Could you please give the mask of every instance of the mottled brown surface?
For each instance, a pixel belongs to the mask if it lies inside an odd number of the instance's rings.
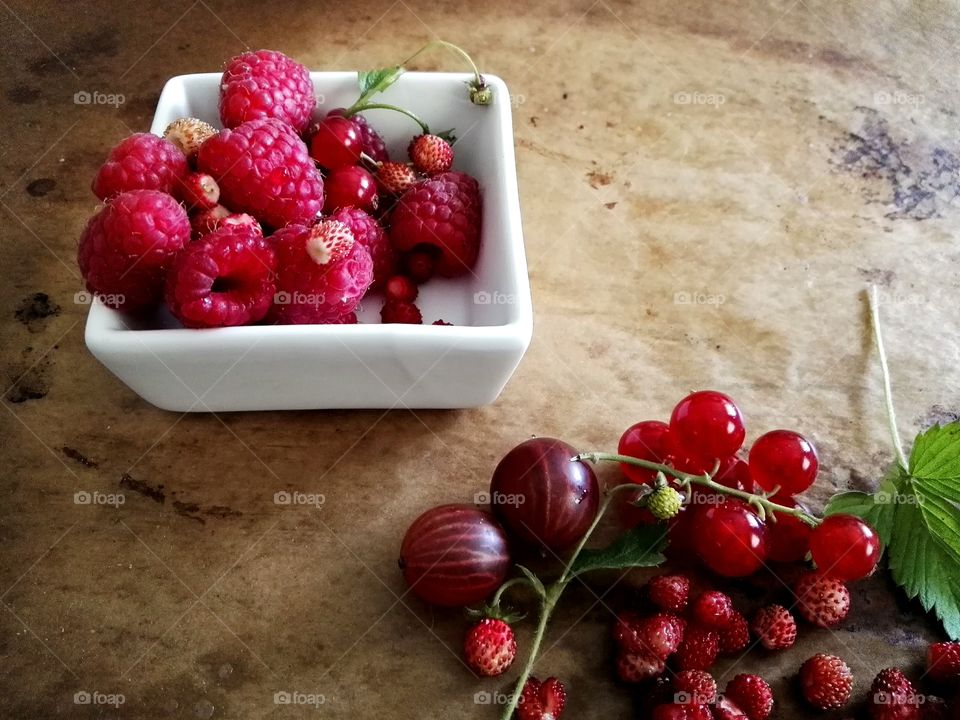
[[[323,717],[495,718],[495,710],[474,704],[474,692],[504,690],[506,681],[474,681],[456,659],[464,622],[405,599],[394,559],[402,532],[414,516],[433,503],[472,499],[503,452],[528,434],[558,435],[583,448],[612,448],[622,428],[643,417],[663,417],[689,388],[714,387],[733,393],[747,412],[751,438],[774,426],[796,427],[817,440],[823,467],[814,505],[837,487],[871,487],[891,456],[862,292],[867,283],[880,283],[902,432],[956,416],[960,395],[957,329],[957,32],[960,16],[949,4],[788,0],[771,3],[567,1],[526,8],[521,3],[359,2],[338,11],[326,2],[0,3],[3,112],[0,116],[0,313],[2,503],[0,507],[0,717],[301,717],[313,711],[274,705],[275,691],[324,694]],[[514,93],[519,180],[536,314],[534,343],[515,377],[494,407],[465,412],[309,412],[180,417],[148,407],[85,352],[74,242],[96,202],[87,189],[91,174],[109,145],[148,126],[162,82],[172,74],[209,70],[247,46],[280,48],[316,69],[356,69],[398,60],[435,34],[473,49],[481,66],[504,77]],[[774,681],[783,718],[804,717],[788,679],[802,660],[819,649],[844,655],[856,672],[861,697],[874,671],[889,664],[919,665],[921,645],[935,630],[879,578],[854,588],[855,617],[837,633],[806,631],[797,647],[773,659],[754,652],[734,670],[761,670]],[[609,577],[572,591],[546,643],[540,671],[568,681],[571,718],[628,716],[631,693],[610,681],[609,612],[639,579]],[[78,690],[125,694],[122,711],[73,704]],[[275,505],[280,490],[324,494],[323,510]],[[125,95],[120,106],[77,106],[72,96],[81,90]],[[123,495],[120,507],[74,504],[80,491]],[[420,67],[459,68],[441,54]]]

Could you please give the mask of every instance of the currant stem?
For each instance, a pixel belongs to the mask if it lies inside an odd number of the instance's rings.
[[[591,452],[578,455],[575,459],[595,463],[603,461],[628,464],[663,473],[675,478],[685,487],[695,484],[708,488],[722,494],[741,499],[763,511],[793,516],[811,526],[820,524],[820,519],[797,508],[792,508],[773,502],[765,496],[730,488],[714,481],[710,474],[695,475],[679,471],[669,466],[618,454],[599,452]]]
[[[384,109],[398,112],[408,117],[418,124],[424,134],[430,134],[429,126],[417,116],[413,113],[405,109],[393,105],[381,103],[364,103],[366,102],[353,105],[343,113],[343,117],[350,117],[362,111],[370,109]]]
[[[892,390],[888,363],[882,337],[879,312],[878,286],[872,285],[869,291],[869,300],[871,323],[880,361],[883,381],[885,403],[889,429],[898,463],[904,471],[908,470],[909,462],[903,448],[898,432],[894,406],[892,398]]]

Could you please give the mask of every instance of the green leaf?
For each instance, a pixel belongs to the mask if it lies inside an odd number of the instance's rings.
[[[946,548],[932,533],[926,521],[920,503],[903,503],[896,506],[894,531],[888,557],[890,569],[894,580],[902,587],[909,598],[918,598],[925,610],[935,612],[949,637],[954,640],[960,639],[960,574],[957,557]]]
[[[960,478],[960,421],[941,426],[934,425],[919,435],[914,442],[909,461],[910,476],[921,479],[952,480]]]
[[[571,568],[571,574],[575,575],[594,570],[605,569],[624,569],[636,567],[651,567],[659,565],[665,560],[662,550],[667,546],[667,525],[641,525],[623,534],[605,548],[582,550]]]
[[[944,546],[945,550],[953,555],[960,564],[960,514],[955,505],[947,499],[932,491],[920,481],[915,481],[914,486],[922,516],[933,538]]]
[[[385,90],[397,80],[404,71],[400,65],[363,72],[358,72],[358,82],[361,95],[356,104],[377,93]]]

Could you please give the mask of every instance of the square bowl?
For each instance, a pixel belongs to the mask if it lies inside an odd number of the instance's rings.
[[[422,286],[417,302],[423,313],[425,325],[379,324],[382,297],[373,292],[362,300],[358,325],[259,325],[199,330],[183,328],[165,312],[136,321],[94,299],[86,323],[85,342],[94,356],[141,397],[161,409],[182,412],[316,409],[467,408],[493,403],[517,367],[532,337],[532,306],[523,242],[515,164],[510,97],[502,79],[485,74],[494,92],[494,102],[485,108],[470,104],[467,89],[468,73],[405,73],[379,100],[409,109],[437,129],[456,128],[455,169],[472,174],[480,184],[483,202],[480,256],[472,273],[456,279],[435,278]],[[217,105],[220,72],[174,76],[163,88],[151,129],[157,135],[177,117],[197,117],[219,126]],[[313,72],[312,77],[318,102],[317,117],[333,108],[349,106],[357,96],[356,72]],[[392,157],[406,157],[406,145],[418,129],[410,120],[389,110],[372,110],[364,113],[385,138]],[[454,326],[431,326],[435,319],[444,319]]]

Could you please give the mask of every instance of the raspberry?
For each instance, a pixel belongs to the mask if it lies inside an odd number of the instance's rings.
[[[718,636],[719,650],[722,654],[732,654],[737,653],[745,649],[749,644],[750,640],[749,627],[746,618],[740,613],[735,611],[726,627],[717,631]]]
[[[960,642],[941,642],[931,644],[928,649],[926,659],[927,673],[934,681],[948,683],[960,679]]]
[[[162,299],[165,274],[177,252],[190,241],[190,224],[186,213],[171,195],[153,190],[135,190],[118,195],[90,219],[79,240],[78,263],[88,290],[100,296],[113,307],[130,310],[149,309]]]
[[[800,577],[794,587],[794,593],[797,598],[796,610],[807,621],[820,627],[828,628],[836,626],[845,619],[850,609],[850,594],[845,585],[839,580],[825,577],[813,572],[809,572]]]
[[[166,280],[166,301],[171,312],[185,327],[198,328],[243,325],[261,320],[272,306],[275,290],[274,272],[276,265],[275,255],[267,240],[243,226],[224,226],[196,242],[190,244],[176,255]]]
[[[464,656],[469,667],[479,676],[492,677],[501,675],[510,667],[516,655],[517,645],[512,628],[503,619],[485,618],[471,628],[468,632],[464,642]]]
[[[219,133],[212,125],[196,118],[181,118],[170,123],[164,131],[163,137],[179,148],[189,160],[195,160],[200,147],[206,140]]]
[[[395,271],[397,262],[396,255],[388,237],[377,220],[362,210],[355,208],[343,208],[330,215],[331,219],[339,220],[348,226],[352,232],[356,241],[366,247],[372,258],[374,267],[374,279],[372,287],[377,288],[383,285]]]
[[[272,118],[291,125],[298,133],[305,129],[316,104],[313,85],[308,70],[302,65],[280,52],[268,50],[260,50],[241,54],[227,61],[221,81],[219,107],[221,120],[225,128],[232,128],[248,121]]]
[[[453,323],[447,322],[441,319],[438,319],[432,323],[432,325],[437,326],[453,326]]]
[[[652,578],[647,585],[647,593],[651,602],[662,610],[675,613],[680,613],[687,607],[690,585],[690,580],[682,575],[662,575]]]
[[[417,176],[414,170],[407,164],[395,162],[382,162],[376,171],[376,178],[382,190],[393,195],[401,195],[417,182]]]
[[[676,657],[676,664],[679,670],[708,670],[714,663],[719,651],[719,640],[716,632],[696,625],[690,625],[686,630],[683,640],[679,647]]]
[[[104,200],[130,190],[156,190],[177,195],[180,182],[187,174],[189,170],[186,157],[176,146],[164,139],[149,133],[137,133],[123,140],[111,150],[104,164],[98,171],[92,183],[92,191],[99,199]]]
[[[412,303],[416,300],[418,293],[418,288],[407,276],[397,275],[389,278],[385,286],[385,294],[388,301],[394,301]]]
[[[404,263],[408,275],[416,282],[422,284],[428,281],[434,275],[436,264],[434,258],[433,253],[425,251],[414,251],[407,256]]]
[[[212,209],[217,206],[220,193],[219,187],[214,179],[209,175],[202,173],[189,173],[183,179],[178,190],[178,197],[186,206],[188,211]]]
[[[362,152],[377,162],[389,162],[389,155],[385,143],[382,137],[368,122],[365,117],[359,114],[355,114],[350,118],[357,127],[361,140]],[[337,115],[342,116],[345,111],[344,107],[330,111],[329,115]]]
[[[648,498],[646,507],[654,517],[659,520],[667,520],[676,516],[682,506],[683,500],[683,496],[674,488],[666,485],[656,489]]]
[[[799,673],[802,695],[811,706],[821,710],[840,708],[849,701],[853,682],[853,677],[849,668],[843,660],[835,656],[824,654],[816,654],[804,662]]]
[[[922,717],[926,698],[920,698],[913,685],[900,669],[894,668],[889,668],[880,671],[873,681],[868,698],[869,713],[871,720],[918,720]]]
[[[381,310],[381,319],[384,324],[422,324],[422,314],[418,307],[412,303],[393,301],[387,301]]]
[[[762,608],[755,614],[751,625],[751,629],[766,649],[771,650],[777,650],[789,648],[793,645],[796,639],[797,631],[796,623],[793,617],[787,609],[779,605],[771,605]]]
[[[651,679],[663,673],[666,667],[665,661],[645,653],[633,653],[622,651],[618,654],[616,666],[618,676],[623,682],[632,683],[640,683]]]
[[[433,175],[449,171],[452,165],[454,153],[451,145],[445,140],[435,135],[423,134],[413,138],[408,147],[408,154],[417,170],[427,175]]]
[[[687,702],[711,704],[715,701],[717,688],[715,680],[708,672],[700,670],[685,670],[678,673],[673,680],[673,687],[676,694],[675,702]]]
[[[263,232],[261,227],[255,218],[248,214],[242,213],[243,214],[231,213],[219,221],[219,226],[242,226],[248,228],[255,234],[263,237]]]
[[[312,228],[293,224],[275,232],[270,239],[277,253],[278,269],[275,301],[268,317],[275,322],[291,324],[321,324],[338,322],[340,317],[354,310],[372,282],[372,261],[366,248],[359,243],[352,243],[344,256],[326,263],[318,263],[316,258],[331,254],[323,235],[326,227],[322,223]]]
[[[747,716],[751,720],[767,720],[771,713],[774,702],[772,691],[768,683],[758,675],[744,674],[738,674],[727,685],[725,693]]]
[[[566,699],[566,693],[563,684],[555,678],[551,677],[542,682],[531,676],[525,684],[521,692],[521,697],[516,711],[519,720],[556,720],[562,714]]]
[[[266,225],[277,229],[289,224],[304,224],[312,222],[323,206],[323,182],[302,141],[290,127],[273,118],[246,122],[232,130],[225,130],[203,144],[198,155],[198,169],[214,177],[221,189],[221,202],[236,211],[247,212]]]
[[[706,628],[717,630],[722,629],[728,626],[735,612],[731,598],[724,593],[717,591],[708,591],[698,596],[692,604],[691,611],[694,621]]]
[[[217,204],[214,207],[194,213],[190,219],[193,239],[198,239],[215,230],[221,225],[224,219],[231,215],[230,210],[225,206]]]
[[[358,324],[358,320],[357,316],[355,312],[351,312],[340,316],[336,319],[329,324]]]
[[[395,247],[401,251],[409,251],[418,246],[431,246],[439,252],[436,262],[436,272],[445,277],[454,277],[468,273],[475,263],[479,252],[481,213],[481,199],[478,183],[474,178],[462,173],[451,172],[441,174],[416,184],[401,197],[392,213],[390,237]]]

